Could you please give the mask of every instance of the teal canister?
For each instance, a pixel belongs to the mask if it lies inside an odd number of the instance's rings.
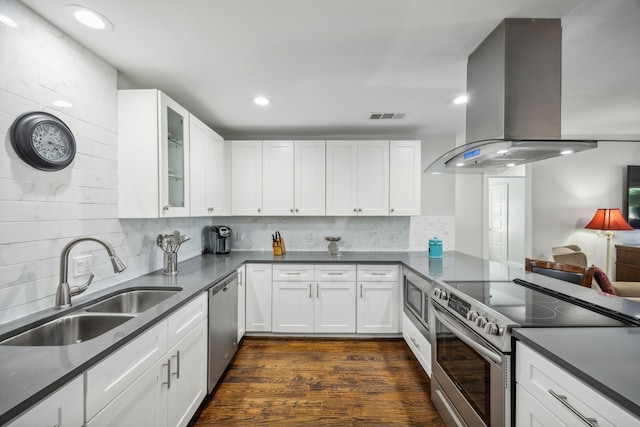
[[[429,239],[428,246],[429,244],[429,258],[442,258],[442,240],[439,239],[435,237],[433,239]]]

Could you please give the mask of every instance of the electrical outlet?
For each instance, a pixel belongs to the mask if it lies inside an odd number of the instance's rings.
[[[74,265],[74,277],[90,274],[92,269],[92,255],[84,255],[80,256],[73,257]]]

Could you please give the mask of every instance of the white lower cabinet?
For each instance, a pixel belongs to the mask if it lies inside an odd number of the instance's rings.
[[[309,333],[314,331],[314,316],[313,310],[314,306],[313,291],[314,284],[310,282],[273,282],[273,332]]]
[[[640,420],[593,388],[518,340],[516,347],[516,425],[520,427],[533,426],[566,426],[589,425],[586,421],[599,427],[617,426],[622,427],[640,426]]]
[[[85,418],[87,426],[186,426],[206,395],[207,367],[207,297],[205,293],[89,370],[85,374],[86,391],[85,398],[86,413]],[[169,343],[174,344],[168,350]]]
[[[10,427],[22,427],[45,426],[70,427],[76,427],[82,425],[83,419],[83,377],[79,376],[58,390],[17,418],[7,425]]]
[[[272,265],[268,264],[245,264],[246,320],[246,332],[271,332],[272,328]]]
[[[184,338],[174,348],[169,351],[167,360],[170,361],[170,374],[171,380],[167,392],[167,410],[168,426],[186,426],[207,394],[207,319],[205,318]]]
[[[357,266],[358,289],[357,302],[357,333],[399,333],[399,291],[400,287],[398,281],[399,269],[397,265],[382,265],[369,264]]]
[[[354,333],[356,316],[355,285],[355,265],[342,266],[338,265],[327,265],[282,264],[273,266],[273,332],[286,333]]]
[[[166,381],[169,374],[169,367],[165,358],[158,361],[138,378],[85,425],[89,427],[130,426],[161,427],[168,427],[166,412]]]
[[[402,326],[402,333],[405,341],[429,377],[431,377],[431,346],[428,340],[403,312],[402,319],[403,319]]]

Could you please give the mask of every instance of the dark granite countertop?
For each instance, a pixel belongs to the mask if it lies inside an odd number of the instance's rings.
[[[640,352],[640,327],[619,328],[522,328],[513,330],[513,336],[522,341],[544,356],[637,416],[640,416],[640,371],[638,367],[638,356]]]
[[[510,280],[516,278],[535,280],[537,284],[556,290],[588,303],[640,318],[640,304],[615,297],[610,298],[579,286],[567,286],[559,281],[457,252],[444,252],[442,259],[430,259],[427,252],[343,252],[337,256],[330,256],[325,252],[290,252],[283,256],[274,257],[272,252],[237,251],[227,255],[211,255],[199,256],[180,262],[178,267],[179,273],[171,277],[163,275],[159,270],[96,292],[74,298],[72,309],[60,312],[51,309],[42,311],[0,326],[0,340],[36,322],[41,323],[92,303],[124,289],[146,287],[181,287],[182,291],[149,310],[124,323],[118,327],[94,339],[73,345],[54,347],[32,347],[0,346],[0,424],[4,424],[40,400],[118,349],[210,287],[246,262],[257,263],[291,262],[296,263],[399,263],[430,280],[438,281],[457,280]]]

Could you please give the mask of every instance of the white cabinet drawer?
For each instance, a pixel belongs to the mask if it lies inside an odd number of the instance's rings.
[[[403,328],[402,330],[403,336],[408,345],[427,374],[431,377],[431,346],[429,342],[416,327],[407,316],[403,312]]]
[[[561,420],[577,425],[581,423],[580,419],[556,397],[552,394],[565,397],[568,404],[585,417],[596,419],[598,427],[613,426],[640,426],[640,420],[571,374],[522,343],[518,341],[516,345],[516,381],[520,385],[546,408]]]
[[[309,282],[314,280],[314,265],[304,264],[273,264],[273,281],[300,281]]]
[[[168,349],[167,344],[167,321],[162,321],[140,336],[90,369],[85,373],[86,379],[86,421],[90,420],[109,403],[113,400],[166,353]]]
[[[181,340],[204,318],[208,315],[208,293],[203,293],[185,306],[180,309],[169,317],[168,322],[168,348],[171,348]]]
[[[379,265],[375,264],[367,265],[357,265],[357,281],[398,281],[399,268],[398,265]]]
[[[347,281],[356,282],[356,265],[328,264],[317,264],[315,267],[315,273],[314,280],[317,281],[327,282],[338,281]]]

